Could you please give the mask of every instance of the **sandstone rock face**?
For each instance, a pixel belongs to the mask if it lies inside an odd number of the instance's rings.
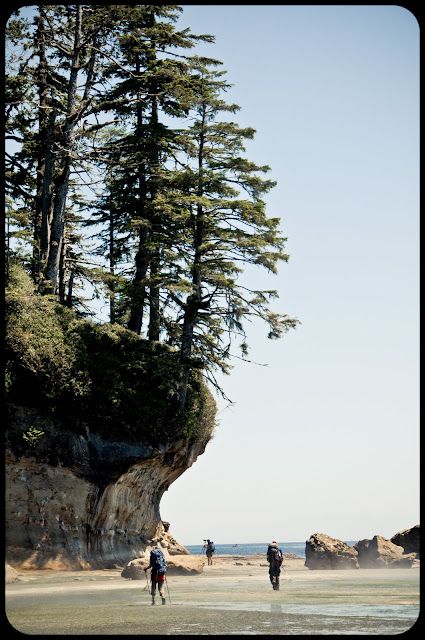
[[[358,569],[359,565],[357,559],[357,551],[342,541],[321,533],[314,533],[306,543],[306,555],[305,566],[312,570],[335,569]]]
[[[163,551],[166,556],[179,555],[189,555],[189,551],[182,545],[177,542],[168,532],[168,528],[165,527],[170,524],[162,522],[163,528],[164,526],[164,531],[160,537],[152,540],[153,543],[157,542]]]
[[[396,545],[401,546],[406,554],[413,553],[417,554],[418,559],[420,555],[420,525],[415,525],[414,527],[404,530],[396,534],[391,538],[391,542]]]
[[[358,560],[360,568],[410,568],[416,557],[414,553],[407,555],[403,553],[403,548],[386,539],[382,536],[376,535],[370,540],[367,539],[361,540],[354,545],[358,552]]]
[[[169,523],[162,524],[159,507],[162,494],[203,452],[208,440],[190,442],[182,440],[162,445],[155,449],[143,443],[108,442],[93,433],[83,424],[79,435],[36,411],[28,408],[11,407],[10,411],[6,457],[6,561],[16,568],[86,569],[124,566],[133,558],[142,557],[151,542],[162,542],[168,555],[189,553],[168,532]],[[34,451],[34,455],[22,455],[20,448],[23,434],[31,426],[44,431],[43,444]]]

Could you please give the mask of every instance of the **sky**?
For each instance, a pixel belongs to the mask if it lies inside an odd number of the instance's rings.
[[[170,532],[181,544],[197,544],[207,537],[219,543],[306,541],[316,531],[344,540],[356,540],[381,535],[387,537],[419,523],[419,26],[413,14],[401,6],[185,5],[180,24],[197,33],[212,33],[217,41],[196,50],[221,60],[233,86],[226,97],[242,106],[236,117],[239,124],[256,128],[256,138],[247,144],[247,156],[255,162],[272,166],[271,177],[279,183],[266,198],[268,215],[280,217],[290,260],[281,264],[278,275],[249,272],[250,283],[280,292],[275,310],[299,319],[301,324],[278,341],[266,340],[266,326],[256,325],[247,330],[251,358],[267,367],[235,361],[231,375],[219,378],[233,406],[218,398],[217,428],[203,455],[166,491],[160,505],[161,517],[171,523]]]

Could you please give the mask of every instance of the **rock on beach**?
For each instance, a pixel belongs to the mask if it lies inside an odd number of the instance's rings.
[[[18,572],[11,566],[7,563],[5,563],[5,582],[6,584],[10,584],[19,581],[19,579]]]
[[[194,575],[202,573],[206,563],[203,557],[187,555],[188,554],[171,555],[165,554],[167,563],[167,575]],[[120,574],[124,578],[135,580],[145,579],[144,567],[147,567],[149,563],[149,557],[142,557],[130,561]]]
[[[306,543],[306,555],[305,566],[312,570],[325,569],[358,569],[359,565],[357,557],[358,553],[356,549],[339,540],[322,533],[314,533]]]
[[[361,568],[411,568],[416,558],[416,553],[405,554],[403,547],[397,545],[382,536],[376,535],[370,540],[366,539],[358,541],[354,548],[358,551],[358,563]]]

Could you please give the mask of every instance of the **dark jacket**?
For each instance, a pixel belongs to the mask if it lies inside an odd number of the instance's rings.
[[[277,545],[272,543],[268,546],[267,553],[267,560],[270,564],[270,568],[274,566],[280,567],[283,561],[283,553],[281,549]],[[273,550],[277,550],[277,554],[273,553]]]

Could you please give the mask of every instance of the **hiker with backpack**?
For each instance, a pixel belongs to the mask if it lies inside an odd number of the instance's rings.
[[[204,545],[206,548],[206,553],[208,564],[208,565],[212,565],[212,556],[215,551],[215,546],[212,540],[207,539],[203,541],[207,543]]]
[[[150,567],[151,571],[151,587],[152,605],[155,605],[156,586],[158,585],[158,589],[163,605],[166,603],[164,592],[164,584],[166,580],[166,573],[167,567],[165,558],[163,552],[159,547],[155,546],[150,553],[150,564],[144,569],[145,573]]]
[[[279,578],[281,570],[281,566],[283,562],[283,554],[276,541],[272,541],[269,545],[267,551],[267,560],[269,563],[269,573],[270,581],[274,590],[279,590]]]

